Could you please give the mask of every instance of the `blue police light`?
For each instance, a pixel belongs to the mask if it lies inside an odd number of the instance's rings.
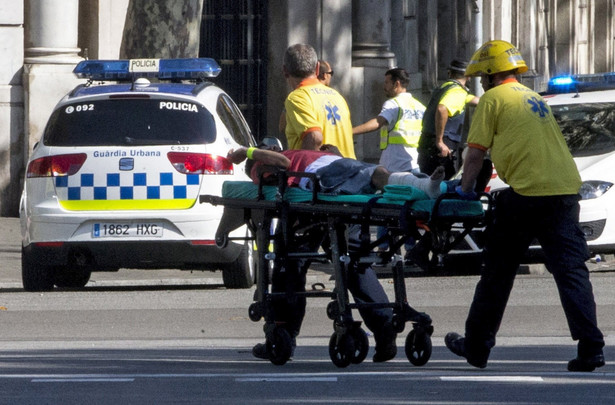
[[[609,73],[587,74],[581,74],[575,75],[554,77],[549,81],[548,86],[547,93],[566,93],[575,92],[594,91],[615,89],[615,73],[611,72]]]
[[[141,77],[148,78],[154,78],[170,80],[194,80],[217,76],[221,71],[221,69],[216,61],[210,58],[187,58],[183,59],[141,59],[119,60],[86,60],[79,63],[72,72],[79,78],[83,78],[93,80],[131,81]]]
[[[574,79],[570,76],[565,76],[563,77],[556,77],[552,79],[551,78],[551,83],[555,86],[566,86],[570,85],[574,83]]]
[[[555,77],[550,80],[548,84],[547,93],[567,93],[575,91],[575,81],[572,76],[561,76],[559,77]]]

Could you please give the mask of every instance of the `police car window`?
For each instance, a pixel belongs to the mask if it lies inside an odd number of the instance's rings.
[[[216,108],[218,115],[235,141],[239,144],[245,146],[249,146],[253,145],[252,137],[249,129],[239,110],[233,101],[226,94],[221,94],[218,100],[217,106]]]
[[[214,142],[216,137],[215,122],[210,112],[202,106],[191,102],[173,100],[153,99],[118,98],[65,105],[53,113],[44,134],[44,144],[52,146],[126,146],[201,144]]]
[[[554,116],[560,127],[573,156],[578,157],[610,152],[615,150],[615,103],[590,103],[584,104],[561,105],[551,106]]]

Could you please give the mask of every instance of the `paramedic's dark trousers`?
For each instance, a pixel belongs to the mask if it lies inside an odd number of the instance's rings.
[[[276,259],[275,267],[272,278],[272,292],[287,292],[287,298],[274,301],[273,306],[275,323],[282,322],[293,338],[299,334],[302,322],[305,315],[306,298],[293,294],[298,291],[305,292],[306,274],[311,261],[305,259],[295,260],[287,260],[285,264]],[[348,272],[348,289],[357,303],[371,302],[388,303],[388,298],[375,273],[370,267]],[[320,228],[304,234],[300,237],[292,238],[292,244],[289,248],[288,252],[315,252],[324,241],[327,233],[326,229]],[[392,308],[381,308],[379,309],[360,309],[359,311],[367,327],[376,335],[382,331],[384,324],[392,320]],[[358,226],[350,226],[349,234],[356,237]],[[351,238],[350,249],[359,243],[353,243]]]
[[[579,207],[577,195],[535,197],[522,196],[507,188],[496,197],[494,222],[489,226],[485,256],[485,269],[477,286],[466,324],[466,350],[476,356],[486,358],[493,346],[513,284],[520,260],[533,240],[537,238],[546,256],[546,267],[555,280],[572,338],[579,341],[578,348],[580,355],[592,355],[600,352],[604,344],[603,336],[597,325],[596,308],[588,271],[585,262],[589,257],[588,249],[583,233],[578,225]]]

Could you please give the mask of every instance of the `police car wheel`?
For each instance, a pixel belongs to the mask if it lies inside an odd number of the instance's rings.
[[[254,252],[251,241],[247,241],[244,245],[241,252],[236,260],[228,265],[222,270],[223,282],[225,287],[231,289],[236,289],[249,288],[253,286],[255,282],[256,264],[254,256]]]
[[[24,290],[30,292],[49,291],[53,290],[54,284],[54,269],[52,266],[46,265],[35,259],[32,254],[28,252],[22,247],[22,281]]]
[[[91,270],[83,267],[62,266],[56,268],[54,278],[54,282],[57,287],[78,288],[84,287],[88,282],[90,278],[91,274]]]

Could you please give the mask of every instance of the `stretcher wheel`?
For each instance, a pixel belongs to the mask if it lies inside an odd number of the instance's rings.
[[[250,320],[255,322],[259,321],[262,317],[262,311],[260,303],[252,303],[249,307],[249,316]]]
[[[328,318],[332,320],[336,320],[339,314],[339,308],[337,304],[337,301],[332,301],[327,304],[326,311]]]
[[[369,340],[367,335],[365,331],[361,328],[353,328],[351,332],[354,344],[354,354],[350,362],[354,364],[359,364],[364,361],[367,356],[369,349]]]
[[[338,335],[335,331],[330,338],[329,347],[329,353],[332,361],[337,367],[342,368],[347,367],[355,357],[355,346],[353,337],[349,334]]]
[[[266,342],[270,362],[276,365],[284,365],[290,358],[292,354],[292,339],[288,331],[281,327],[276,326],[272,331],[271,336],[267,337]]]
[[[414,328],[408,335],[405,342],[405,352],[410,363],[416,366],[424,366],[428,361],[432,353],[432,344],[430,335],[422,331],[417,332]]]

